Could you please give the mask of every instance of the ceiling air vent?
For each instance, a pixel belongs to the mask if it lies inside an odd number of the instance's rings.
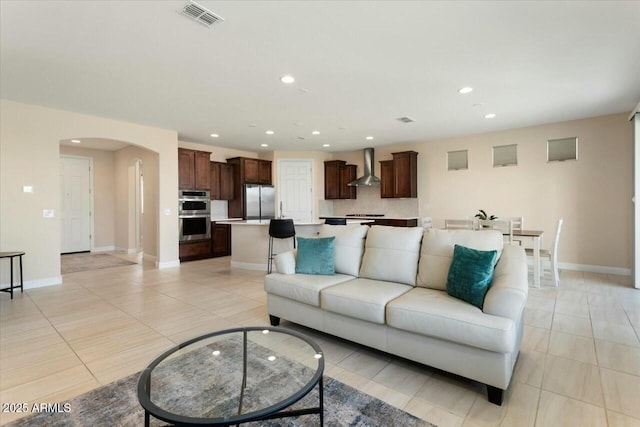
[[[224,19],[204,7],[200,5],[192,1],[183,7],[179,12],[195,21],[200,23],[209,27],[219,21],[224,21]]]
[[[415,121],[415,120],[409,117],[405,116],[403,117],[397,118],[398,121],[405,123],[411,123]]]

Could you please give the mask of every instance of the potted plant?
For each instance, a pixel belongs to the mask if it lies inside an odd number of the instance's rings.
[[[495,215],[488,215],[484,210],[480,209],[478,213],[474,217],[484,221],[489,220],[494,220],[499,218]],[[483,225],[483,228],[490,228],[490,226],[488,225]]]

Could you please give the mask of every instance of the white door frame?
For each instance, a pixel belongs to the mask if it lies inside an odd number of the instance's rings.
[[[278,184],[276,187],[277,198],[276,201],[276,218],[280,218],[280,209],[281,197],[279,189],[281,186],[282,178],[281,174],[282,168],[281,166],[285,163],[294,162],[302,162],[307,163],[310,169],[311,183],[311,221],[315,216],[315,190],[314,160],[307,158],[286,158],[284,159],[278,159],[277,168],[278,166]]]
[[[633,168],[632,173],[633,177],[632,212],[632,228],[633,232],[632,241],[632,285],[636,288],[640,289],[640,102],[631,117],[633,132],[632,131],[633,139],[632,143],[633,157]]]
[[[64,154],[60,154],[60,159],[65,158],[88,160],[90,169],[89,174],[89,192],[90,213],[89,217],[90,225],[90,250],[92,253],[95,248],[94,211],[94,162],[92,157],[73,155]],[[61,206],[58,206],[58,212],[61,212]],[[60,197],[57,198],[60,200]]]

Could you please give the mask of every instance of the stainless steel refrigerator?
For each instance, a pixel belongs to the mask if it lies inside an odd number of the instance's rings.
[[[275,218],[275,190],[273,185],[245,184],[244,191],[245,215],[245,219],[271,219]]]

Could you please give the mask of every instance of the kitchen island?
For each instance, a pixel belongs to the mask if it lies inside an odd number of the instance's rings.
[[[237,268],[267,271],[267,264],[269,241],[269,224],[270,220],[261,220],[221,221],[217,224],[228,224],[232,226],[231,239],[231,266]],[[294,224],[297,237],[316,237],[325,220],[313,220],[311,221],[295,221]],[[293,249],[293,239],[274,239],[274,253],[281,253]],[[354,224],[370,222],[366,220],[359,220],[350,219],[347,224]]]

